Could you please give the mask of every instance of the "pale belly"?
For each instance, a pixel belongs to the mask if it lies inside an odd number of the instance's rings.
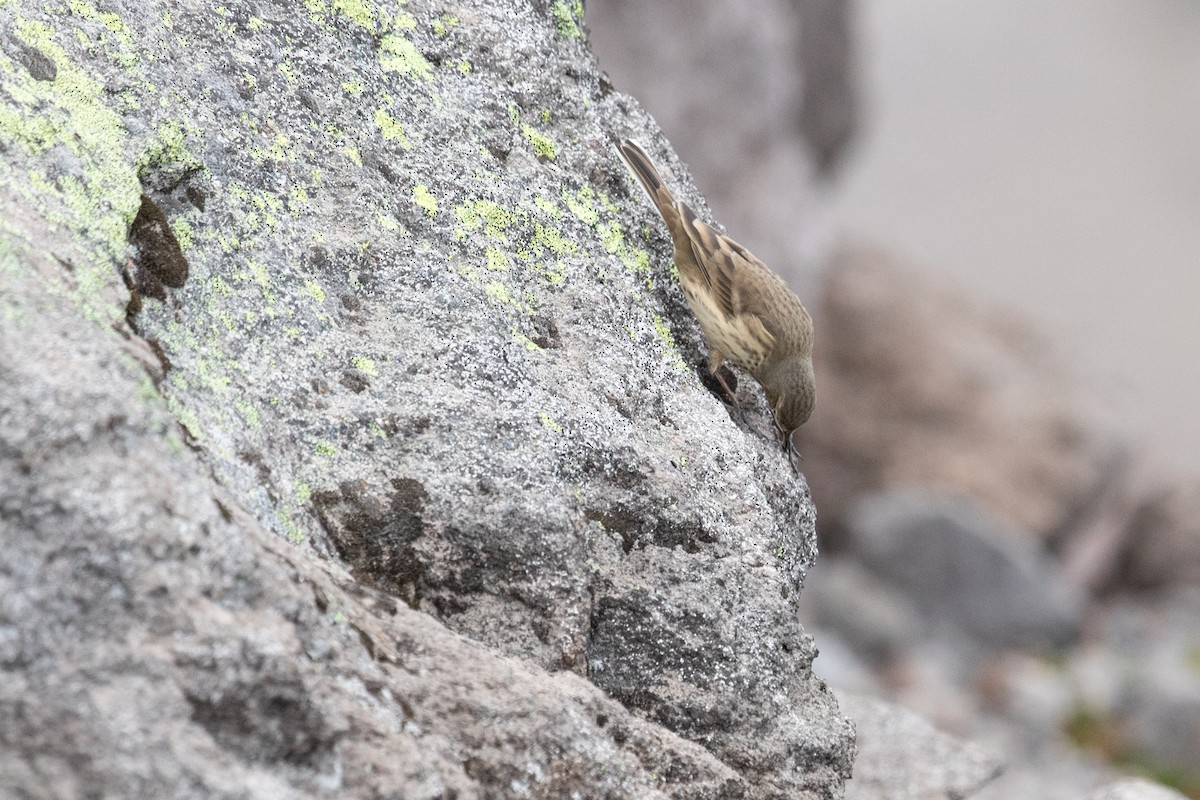
[[[759,371],[769,354],[773,339],[758,320],[746,315],[727,317],[706,292],[685,281],[683,285],[688,302],[712,351],[754,375]]]

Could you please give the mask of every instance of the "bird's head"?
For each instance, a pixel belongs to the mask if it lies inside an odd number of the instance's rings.
[[[784,362],[771,372],[766,383],[768,400],[774,413],[775,420],[786,440],[790,440],[792,433],[809,419],[813,411],[815,398],[813,369],[811,358],[795,358]]]

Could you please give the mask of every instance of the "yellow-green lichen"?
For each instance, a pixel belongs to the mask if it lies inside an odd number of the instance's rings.
[[[564,266],[562,262],[557,262],[552,266],[545,266],[538,270],[540,275],[551,285],[556,287],[564,285],[566,281],[566,276],[564,270]]]
[[[535,351],[539,351],[543,349],[542,347],[520,332],[517,328],[513,327],[510,332],[512,336],[528,350]]]
[[[192,439],[198,442],[204,440],[203,432],[196,414],[192,409],[185,407],[179,399],[172,395],[168,395],[165,400],[168,408],[179,423],[187,432]]]
[[[388,33],[379,41],[379,62],[384,71],[397,72],[404,75],[412,75],[427,80],[431,79],[432,65],[420,52],[412,41],[405,37],[394,33]]]
[[[325,21],[324,16],[328,11],[328,5],[326,0],[304,0],[305,6],[309,13],[309,17],[310,21],[323,25]]]
[[[296,154],[290,149],[289,141],[286,135],[281,131],[275,133],[268,147],[264,147],[256,143],[249,148],[248,153],[255,162],[262,164],[269,160],[278,163],[295,162],[297,158]]]
[[[181,455],[184,451],[184,445],[176,429],[168,428],[163,436],[163,440],[168,450],[171,454],[176,456]]]
[[[537,207],[557,221],[561,219],[562,215],[562,211],[553,200],[541,195],[534,197],[534,202]]]
[[[556,30],[563,37],[573,39],[582,39],[582,33],[579,22],[583,19],[583,9],[581,0],[576,0],[570,5],[562,0],[558,0],[552,5],[551,10]]]
[[[181,250],[186,251],[192,249],[195,243],[195,235],[194,230],[191,224],[185,217],[179,216],[171,221],[171,228],[179,244]]]
[[[610,254],[617,254],[624,246],[624,236],[620,225],[614,221],[610,221],[605,223],[597,225],[597,231],[600,235],[602,244],[606,252]]]
[[[279,508],[276,512],[276,519],[279,525],[289,542],[295,545],[300,545],[305,541],[306,537],[302,529],[297,525],[292,516],[292,512],[290,508]]]
[[[596,193],[596,195],[602,205],[609,213],[614,214],[620,213],[620,209],[609,197],[605,192],[601,191]]]
[[[340,88],[347,94],[353,97],[361,96],[365,90],[365,85],[363,81],[359,80],[349,80],[341,83]]]
[[[294,496],[297,502],[301,504],[305,504],[311,499],[312,493],[311,487],[308,483],[300,482],[295,485],[294,490]]]
[[[458,70],[460,74],[467,75],[471,73],[473,68],[472,63],[467,60],[463,59],[458,62]]]
[[[428,187],[422,184],[418,184],[413,188],[412,200],[418,207],[422,208],[427,216],[431,217],[435,216],[438,210],[438,203],[436,197],[429,191]]]
[[[576,254],[578,250],[578,246],[564,237],[557,229],[535,222],[534,224],[535,232],[528,250],[522,253],[529,261],[534,262],[534,267],[551,285],[558,286],[565,283],[565,263],[557,257]],[[552,255],[556,259],[552,262],[545,261],[545,257]]]
[[[557,147],[553,139],[538,131],[528,124],[522,125],[522,132],[525,137],[530,143],[534,152],[539,158],[543,158],[549,160],[555,160],[557,156]]]
[[[105,54],[112,58],[128,72],[132,72],[138,63],[138,59],[134,49],[132,36],[118,14],[111,12],[101,12],[93,5],[85,0],[70,0],[68,7],[72,15],[98,23],[102,28],[98,42]],[[86,33],[80,30],[79,34],[86,37]],[[116,48],[109,47],[115,41]]]
[[[104,88],[91,77],[91,73],[73,63],[65,50],[57,43],[55,31],[45,24],[18,18],[13,26],[16,36],[27,45],[35,48],[56,65],[55,81],[38,81],[0,52],[0,94],[7,98],[0,105],[0,149],[13,149],[36,157],[61,146],[77,158],[82,169],[79,175],[61,176],[53,180],[39,167],[19,176],[14,173],[14,158],[0,159],[0,185],[12,187],[30,213],[37,214],[51,224],[80,234],[79,244],[90,252],[91,259],[75,265],[75,299],[92,319],[110,318],[118,310],[107,305],[100,288],[112,279],[111,262],[123,257],[128,226],[138,207],[141,189],[135,167],[126,151],[128,135],[120,117],[110,109]],[[115,16],[102,24],[119,26],[120,21]]]
[[[687,368],[679,352],[670,329],[659,315],[653,314],[653,324],[659,336],[663,341],[669,357],[674,368],[679,371],[686,372]]]
[[[581,221],[590,226],[595,226],[599,220],[599,213],[595,206],[595,193],[591,188],[586,187],[573,194],[564,189],[562,196],[569,210]]]
[[[459,19],[454,15],[447,13],[434,20],[432,24],[432,28],[436,36],[440,38],[445,37],[449,31],[449,29],[458,25]]]
[[[558,229],[539,223],[535,223],[535,231],[531,246],[531,250],[535,256],[541,256],[545,252],[550,252],[557,256],[570,255],[577,253],[578,249],[577,245],[564,237]]]
[[[398,11],[394,17],[386,14],[380,16],[386,30],[410,30],[417,28],[417,23],[414,17],[406,11]]]
[[[399,142],[404,149],[409,149],[410,143],[401,124],[386,109],[380,108],[375,111],[374,118],[375,125],[379,129],[386,140]]]
[[[508,286],[501,282],[497,281],[493,281],[485,284],[485,291],[490,298],[498,302],[510,305],[515,305],[516,303]]]
[[[653,280],[650,269],[649,253],[639,248],[630,247],[627,243],[620,225],[615,220],[597,224],[596,228],[606,252],[617,256],[623,265],[632,273],[643,276],[647,289],[653,289]]]
[[[318,303],[323,303],[326,297],[325,291],[317,282],[312,279],[306,278],[304,282],[304,287],[306,292],[318,301]]]
[[[239,415],[249,427],[259,427],[261,423],[260,417],[257,410],[249,401],[239,398],[234,401],[235,407]]]
[[[515,216],[493,201],[487,200],[476,200],[459,204],[454,210],[463,231],[472,232],[482,228],[486,236],[504,244],[509,242],[506,232],[515,222]]]
[[[317,442],[314,448],[314,452],[317,456],[325,458],[331,457],[336,454],[337,450],[336,446],[332,443],[326,440],[322,440]]]
[[[289,211],[293,212],[293,215],[297,215],[302,208],[308,204],[310,197],[308,193],[308,188],[304,185],[299,183],[295,183],[289,188],[288,201],[288,205]]]
[[[510,268],[511,262],[506,254],[495,247],[489,246],[486,250],[486,259],[488,270],[504,271]]]
[[[239,225],[243,236],[259,233],[273,234],[279,226],[279,216],[283,209],[283,201],[273,193],[246,187],[232,180],[227,186],[225,192],[227,201],[234,204]],[[228,240],[220,240],[223,248],[230,247],[237,249],[240,244],[238,236],[231,234]]]
[[[374,377],[378,376],[378,369],[375,361],[365,356],[355,356],[350,360],[354,367],[369,376]]]
[[[265,293],[270,285],[270,277],[265,265],[254,259],[248,258],[245,263],[250,277]]]
[[[181,122],[174,120],[167,120],[156,127],[155,135],[146,148],[138,157],[136,163],[139,175],[143,174],[148,167],[168,167],[177,172],[188,172],[201,168],[201,163],[188,146],[189,133]]]
[[[558,423],[552,415],[544,411],[538,411],[538,417],[539,421],[543,427],[557,434],[562,434],[564,430],[562,426]]]
[[[225,280],[219,275],[214,275],[209,280],[209,287],[211,294],[217,297],[227,297],[233,295],[233,290]]]
[[[369,3],[362,0],[333,0],[332,6],[334,10],[341,13],[355,25],[370,32],[374,32],[376,23],[376,17]]]

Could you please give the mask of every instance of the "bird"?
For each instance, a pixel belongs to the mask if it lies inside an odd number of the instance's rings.
[[[697,217],[690,207],[673,196],[649,156],[636,142],[626,138],[617,145],[621,156],[648,194],[666,224],[673,241],[675,263],[687,302],[698,322],[710,350],[707,366],[735,406],[734,394],[718,371],[726,360],[750,374],[763,387],[786,452],[798,457],[791,434],[811,417],[815,401],[815,379],[812,360],[814,334],[812,320],[799,298],[782,278],[740,244]]]

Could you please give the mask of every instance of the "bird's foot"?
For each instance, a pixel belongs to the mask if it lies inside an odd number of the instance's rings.
[[[725,404],[735,408],[739,407],[736,397],[737,379],[733,372],[723,363],[715,372],[709,369],[706,361],[701,361],[696,367],[702,382],[708,390],[718,397]]]

